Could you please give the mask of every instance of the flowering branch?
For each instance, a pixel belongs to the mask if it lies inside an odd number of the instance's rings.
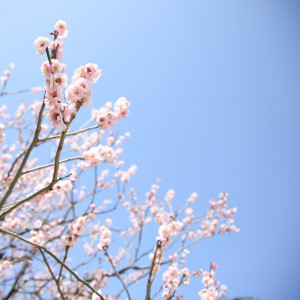
[[[45,81],[45,93],[42,101],[35,101],[27,110],[27,100],[20,104],[13,117],[6,113],[6,104],[0,106],[0,119],[5,120],[0,125],[0,231],[1,235],[0,258],[0,298],[39,297],[41,293],[65,299],[87,300],[117,300],[124,294],[130,300],[129,287],[132,294],[134,283],[146,278],[146,300],[156,297],[161,290],[163,299],[173,299],[180,284],[189,284],[191,276],[203,276],[202,282],[205,287],[198,294],[202,300],[224,298],[227,288],[214,279],[216,264],[212,262],[208,273],[202,270],[190,273],[185,260],[191,246],[202,239],[225,233],[238,232],[239,228],[234,225],[235,208],[228,208],[227,193],[220,193],[218,200],[210,200],[208,210],[203,214],[198,214],[191,208],[198,194],[193,193],[177,211],[172,207],[175,191],[170,189],[163,200],[159,195],[160,179],[155,182],[146,194],[146,198],[140,201],[130,183],[137,170],[135,165],[125,168],[125,163],[121,157],[123,142],[131,136],[128,132],[122,135],[113,132],[112,127],[129,114],[130,102],[122,96],[114,103],[108,102],[98,110],[93,109],[90,118],[77,130],[69,131],[70,126],[80,110],[89,106],[92,98],[92,86],[101,76],[101,71],[96,64],[89,63],[76,69],[69,85],[64,65],[61,61],[64,53],[64,38],[68,33],[66,23],[60,20],[55,25],[52,42],[46,37],[39,37],[33,44],[38,55],[48,55],[41,68]],[[123,286],[113,297],[102,294],[102,290],[119,280]],[[87,255],[70,267],[66,261],[72,261],[71,249],[76,247]],[[16,129],[17,141],[11,145],[4,144],[7,128]],[[40,162],[41,151],[35,151],[41,144],[52,148],[47,162]],[[11,71],[6,70],[1,77],[3,87],[0,96],[10,94],[4,91]],[[162,283],[151,297],[153,281],[162,271]],[[147,234],[148,224],[158,226],[158,236]],[[146,247],[145,238],[155,241],[155,249]],[[33,127],[25,116],[29,111],[34,116]],[[84,277],[80,278],[76,272],[84,268]],[[116,189],[117,196],[108,194],[109,189]],[[8,291],[7,297],[3,296],[2,288]],[[16,280],[10,276],[12,272],[17,273]],[[54,261],[58,264],[56,269],[51,265]],[[104,260],[100,255],[101,251],[105,254]],[[129,218],[123,218],[125,212]],[[97,266],[93,271],[90,266]],[[108,247],[112,250],[108,255]]]
[[[33,149],[37,143],[38,141],[38,137],[41,130],[41,125],[43,114],[43,113],[45,106],[44,101],[43,103],[40,110],[38,119],[36,127],[34,136],[32,141],[25,153],[22,161],[17,171],[6,192],[0,201],[0,210],[6,202],[19,178],[22,176],[22,172]]]
[[[105,300],[96,290],[85,281],[83,280],[73,271],[63,262],[51,252],[44,247],[35,243],[32,242],[22,237],[15,233],[5,229],[1,228],[0,227],[0,232],[10,235],[21,240],[26,243],[27,243],[37,248],[41,251],[43,250],[44,252],[48,253],[51,257],[55,259],[57,263],[61,265],[74,276],[77,280],[83,284],[99,297],[100,297],[101,300]]]

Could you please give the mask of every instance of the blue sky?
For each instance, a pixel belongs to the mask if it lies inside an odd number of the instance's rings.
[[[229,192],[229,204],[239,207],[235,223],[243,227],[239,234],[203,241],[190,258],[190,262],[204,268],[212,261],[216,261],[219,267],[216,277],[229,286],[229,296],[256,296],[262,300],[275,299],[297,299],[299,293],[297,286],[300,266],[299,257],[300,250],[299,241],[299,156],[300,34],[300,7],[298,1],[279,0],[202,1],[198,0],[106,1],[28,1],[0,1],[1,71],[12,61],[16,64],[8,90],[42,85],[43,81],[40,71],[41,59],[34,53],[33,42],[37,37],[46,35],[58,19],[66,20],[70,33],[65,42],[65,60],[69,77],[78,66],[91,62],[97,63],[103,70],[103,76],[94,88],[93,106],[98,108],[107,101],[114,101],[121,96],[127,97],[132,104],[129,117],[121,123],[120,130],[131,132],[132,136],[125,144],[124,157],[128,165],[135,163],[139,168],[133,183],[141,199],[157,177],[162,177],[162,190],[176,189],[176,202],[181,203],[194,191],[200,194],[196,208],[205,210],[208,199],[217,197],[220,192]],[[186,299],[196,299],[197,286],[192,285]]]

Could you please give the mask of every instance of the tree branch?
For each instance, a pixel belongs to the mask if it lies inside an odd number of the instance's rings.
[[[20,177],[21,177],[23,169],[24,168],[31,153],[33,149],[36,145],[38,141],[38,137],[41,130],[41,124],[43,116],[43,113],[45,106],[44,100],[40,110],[36,127],[35,133],[32,141],[25,153],[22,161],[18,170],[10,184],[8,188],[0,202],[0,210],[6,202],[8,198],[12,192],[15,185]],[[44,99],[45,97],[45,92],[44,94]]]
[[[61,265],[67,270],[76,278],[78,282],[80,282],[87,287],[94,293],[98,296],[99,296],[101,300],[105,300],[96,290],[85,281],[82,279],[72,270],[63,262],[51,252],[44,247],[35,243],[32,242],[22,237],[15,233],[5,229],[1,228],[0,227],[0,232],[10,235],[23,241],[24,242],[29,244],[47,253],[53,258],[55,259],[57,263]]]
[[[52,271],[50,266],[42,250],[40,249],[39,249],[43,257],[44,261],[47,266],[48,269],[51,275],[57,286],[58,291],[60,295],[63,300],[65,299],[62,292],[60,288],[59,282],[56,278]]]
[[[113,268],[118,278],[121,282],[127,294],[129,300],[131,300],[131,297],[127,288],[124,282],[116,269],[113,263],[113,262],[110,257],[106,249],[105,251],[105,255],[108,257],[109,261]]]

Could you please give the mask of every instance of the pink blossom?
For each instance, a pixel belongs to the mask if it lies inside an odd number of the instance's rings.
[[[78,79],[79,78],[85,78],[89,80],[90,82],[95,83],[96,83],[101,76],[101,70],[99,69],[97,64],[89,63],[85,66],[82,66],[76,70],[72,79],[72,82]]]
[[[72,116],[73,115],[77,113],[77,110],[76,105],[77,104],[73,103],[69,105],[68,105],[64,103],[64,104],[61,105],[61,110],[63,114],[63,118],[65,122],[69,122]]]
[[[175,195],[175,191],[172,189],[170,189],[167,193],[166,197],[165,198],[166,201],[169,202],[173,200]]]
[[[88,217],[90,220],[94,220],[95,218],[95,214],[93,213],[89,213]]]
[[[112,225],[112,220],[109,218],[108,217],[105,221],[105,225],[108,227]]]
[[[168,298],[171,296],[172,292],[177,290],[180,282],[181,273],[178,268],[178,263],[173,263],[169,265],[168,269],[163,275],[163,279],[165,282],[164,286],[163,284],[164,290],[162,296],[164,298]]]
[[[84,245],[84,249],[87,254],[90,255],[94,254],[94,249],[89,245],[85,243]]]
[[[4,70],[3,74],[8,77],[12,76],[11,75],[11,74],[10,70],[6,70],[8,69]]]
[[[130,176],[136,175],[135,174],[137,170],[137,166],[136,165],[132,165],[129,169],[128,172]]]
[[[68,33],[68,29],[66,23],[64,21],[60,20],[58,21],[57,21],[54,28],[55,28],[55,29],[58,33],[58,37],[63,38],[67,37]]]
[[[59,89],[48,89],[50,90],[46,90],[46,93],[45,98],[47,98],[50,102],[52,101],[56,101],[53,103],[56,103],[62,100],[63,96],[62,91]]]
[[[81,107],[84,108],[88,107],[91,103],[92,98],[92,94],[85,94],[81,100],[82,104]]]
[[[61,73],[55,73],[53,76],[53,80],[55,88],[62,90],[63,89],[67,87],[67,76],[65,74]]]
[[[74,82],[73,83],[82,87],[84,94],[88,94],[91,93],[91,89],[92,90],[90,82],[85,78],[79,78]]]
[[[67,102],[72,103],[76,103],[77,101],[81,101],[84,95],[84,91],[82,87],[81,86],[76,84],[73,84],[69,86],[66,91],[66,98]]]
[[[42,87],[38,86],[39,87],[32,87],[30,91],[30,93],[34,94],[35,93],[40,93],[42,91]]]
[[[53,128],[54,127],[61,129],[62,131],[66,130],[67,127],[63,121],[63,117],[62,113],[60,109],[49,109],[47,114],[50,122]]]
[[[102,226],[100,229],[101,236],[100,241],[99,245],[98,243],[98,248],[101,250],[107,250],[111,242],[111,232],[106,226]]]
[[[42,225],[42,221],[40,220],[36,220],[34,223],[35,228],[41,228]]]
[[[55,52],[55,58],[59,61],[61,61],[64,54],[64,44],[63,40],[59,39],[55,39],[57,40],[51,42],[51,44],[49,48],[53,51]]]
[[[50,46],[51,42],[47,37],[41,37],[37,38],[34,42],[34,46],[36,50],[36,52],[37,54],[43,56],[44,54],[44,50],[45,52],[46,48]]]
[[[118,120],[118,115],[115,113],[110,111],[105,108],[101,108],[98,113],[96,119],[97,123],[101,126],[102,129],[108,129],[112,128],[112,126],[116,124]]]
[[[8,77],[4,75],[2,75],[1,78],[1,84],[4,85],[5,85],[8,79]]]
[[[3,143],[5,140],[5,132],[4,134],[5,125],[1,123],[0,124],[0,143]]]
[[[52,62],[51,66],[50,63],[48,61],[44,61],[41,67],[41,70],[43,74],[43,76],[47,78],[50,77],[51,74],[57,73],[61,73],[63,71],[63,67],[61,63],[57,60],[56,59],[52,59],[51,62]],[[52,88],[52,86],[49,87]]]
[[[122,97],[118,99],[114,105],[114,109],[117,114],[118,114],[118,118],[121,119],[125,118],[128,114],[129,112],[130,102],[124,97]]]
[[[101,76],[101,70],[99,69],[97,64],[89,63],[86,65],[86,69],[85,78],[86,78],[92,82],[92,83],[96,83]]]
[[[16,119],[20,119],[24,114],[26,107],[26,103],[24,102],[22,103],[21,103],[16,111],[15,116]]]
[[[42,245],[43,242],[45,237],[43,233],[42,232],[32,231],[34,230],[30,231],[31,235],[30,241],[36,244]]]

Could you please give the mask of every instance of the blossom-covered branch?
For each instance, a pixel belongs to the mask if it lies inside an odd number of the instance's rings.
[[[207,211],[201,212],[196,206],[198,194],[194,193],[185,200],[180,199],[181,207],[176,204],[175,190],[169,189],[162,198],[160,190],[161,180],[157,179],[143,198],[137,195],[131,181],[138,171],[137,165],[127,165],[122,157],[123,145],[130,137],[130,133],[115,134],[115,125],[129,114],[130,102],[123,96],[114,102],[103,103],[101,107],[92,109],[90,117],[76,130],[74,123],[75,116],[79,123],[82,110],[90,106],[92,102],[92,87],[101,77],[101,71],[96,63],[84,63],[75,70],[69,84],[65,65],[62,61],[64,54],[64,39],[69,32],[66,23],[60,19],[55,25],[49,37],[39,37],[34,42],[35,52],[46,59],[41,64],[41,71],[45,81],[43,99],[21,102],[15,112],[11,113],[7,105],[0,106],[0,279],[0,299],[41,299],[116,300],[124,297],[135,299],[136,285],[144,286],[145,298],[149,300],[160,294],[165,299],[182,299],[181,287],[202,276],[203,287],[199,288],[198,295],[202,300],[225,298],[227,288],[215,279],[216,263],[210,263],[209,272],[194,264],[190,266],[187,259],[193,246],[202,240],[227,233],[236,233],[240,229],[234,224],[235,207],[229,207],[227,193],[220,193],[217,200],[210,200]],[[12,92],[5,92],[13,65],[3,72],[0,96],[7,96]],[[8,128],[12,131],[15,142],[7,139]]]

